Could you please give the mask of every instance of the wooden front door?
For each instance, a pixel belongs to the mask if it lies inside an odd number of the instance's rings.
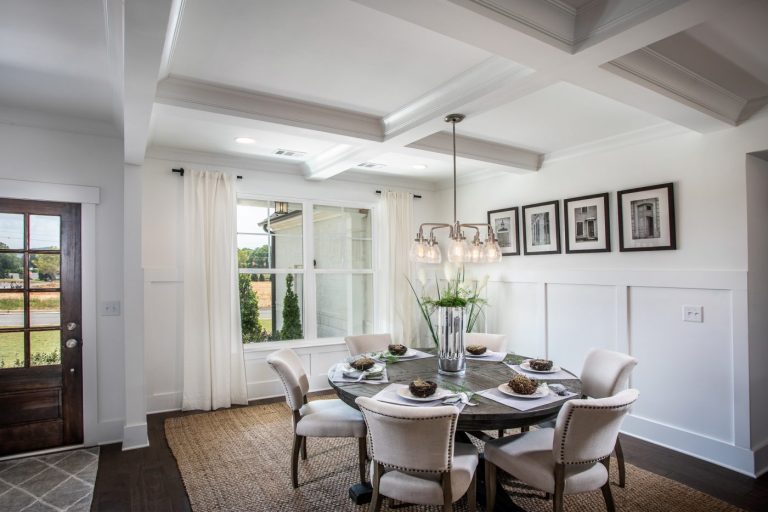
[[[0,455],[29,451],[83,442],[82,385],[81,271],[80,204],[0,199]]]

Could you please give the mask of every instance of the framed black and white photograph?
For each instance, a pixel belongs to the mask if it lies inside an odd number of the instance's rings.
[[[564,210],[565,248],[566,253],[610,252],[609,197],[608,193],[590,195],[567,199],[563,200]]]
[[[498,240],[502,252],[502,256],[520,255],[519,238],[519,233],[518,206],[509,208],[487,211],[488,222],[492,227]]]
[[[617,192],[617,202],[619,225],[620,251],[672,250],[676,249],[676,240],[673,183],[657,185],[625,190]]]
[[[559,201],[546,202],[523,206],[522,211],[524,225],[523,229],[524,239],[524,255],[545,254],[555,254],[561,252],[560,241],[559,210]]]

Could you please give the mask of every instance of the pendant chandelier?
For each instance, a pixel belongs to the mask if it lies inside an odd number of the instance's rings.
[[[409,251],[409,257],[411,261],[423,263],[440,263],[442,259],[441,252],[434,234],[435,230],[449,227],[449,239],[447,253],[448,261],[454,263],[493,263],[501,261],[502,256],[499,244],[491,225],[486,223],[461,223],[457,220],[456,177],[457,173],[456,158],[456,123],[460,122],[466,117],[462,114],[450,114],[445,117],[446,122],[452,123],[453,143],[453,223],[422,223]],[[471,243],[467,241],[463,231],[464,227],[474,231],[474,235]],[[480,239],[480,228],[487,228],[487,236],[484,242]],[[425,227],[429,227],[429,235],[425,236]]]

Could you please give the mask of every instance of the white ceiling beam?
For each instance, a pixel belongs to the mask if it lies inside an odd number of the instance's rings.
[[[381,123],[378,117],[283,97],[249,91],[172,76],[161,81],[158,87],[156,101],[163,104],[291,126],[311,130],[348,136],[363,141],[382,141],[383,137]]]
[[[459,157],[511,167],[510,171],[517,171],[521,170],[534,171],[540,169],[543,158],[542,154],[532,151],[469,137],[456,135],[456,153]],[[438,132],[418,141],[411,143],[407,147],[449,155],[453,155],[453,140],[450,132]]]
[[[124,117],[124,158],[126,163],[139,165],[143,162],[148,140],[151,114],[157,87],[157,80],[171,6],[171,0],[133,0],[125,3],[125,40],[124,55],[125,76],[130,78],[124,82],[124,103],[123,107]]]
[[[123,97],[124,81],[124,34],[123,30],[124,20],[124,12],[122,0],[103,0],[104,20],[108,59],[110,70],[109,74],[112,92],[112,117],[119,134],[122,135],[124,127]]]

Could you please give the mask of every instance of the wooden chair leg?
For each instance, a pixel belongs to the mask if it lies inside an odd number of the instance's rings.
[[[442,474],[441,482],[443,493],[443,512],[452,512],[453,508],[452,504],[453,504],[451,476],[450,472],[446,472]]]
[[[565,473],[565,468],[564,464],[558,463],[555,467],[555,484],[553,500],[553,512],[563,512],[564,485]]]
[[[529,432],[530,431],[530,427],[528,426],[524,426],[520,428],[521,433]]]
[[[373,491],[369,507],[369,512],[380,512],[382,503],[382,498],[379,492],[379,485],[381,476],[382,468],[381,464],[373,461],[374,467],[374,472],[372,484],[373,487]]]
[[[498,429],[498,438],[500,438],[504,437],[505,433],[505,429],[500,429],[502,428]]]
[[[359,466],[360,480],[361,483],[366,481],[366,470],[367,450],[366,437],[362,437],[358,439],[359,462]]]
[[[467,492],[467,498],[468,508],[469,512],[476,512],[476,505],[477,497],[476,499],[477,491],[476,489],[477,485],[477,477],[476,472],[473,475],[469,488]]]
[[[615,512],[615,507],[610,486],[610,477],[606,482],[601,488],[601,489],[606,506],[607,512]],[[605,466],[609,473],[610,457],[606,457],[602,462]]]
[[[485,480],[486,502],[486,511],[491,512],[494,510],[495,505],[497,482],[497,467],[486,459],[485,462]]]
[[[619,439],[617,436],[615,447],[615,451],[617,460],[619,477],[619,486],[623,488],[625,487],[626,480],[626,476],[625,463],[624,459],[623,450]]]
[[[303,437],[298,435],[294,434],[294,438],[293,442],[291,462],[291,476],[293,488],[298,488],[298,459]]]
[[[307,438],[305,435],[302,439],[301,448],[301,456],[302,460],[307,460]]]

